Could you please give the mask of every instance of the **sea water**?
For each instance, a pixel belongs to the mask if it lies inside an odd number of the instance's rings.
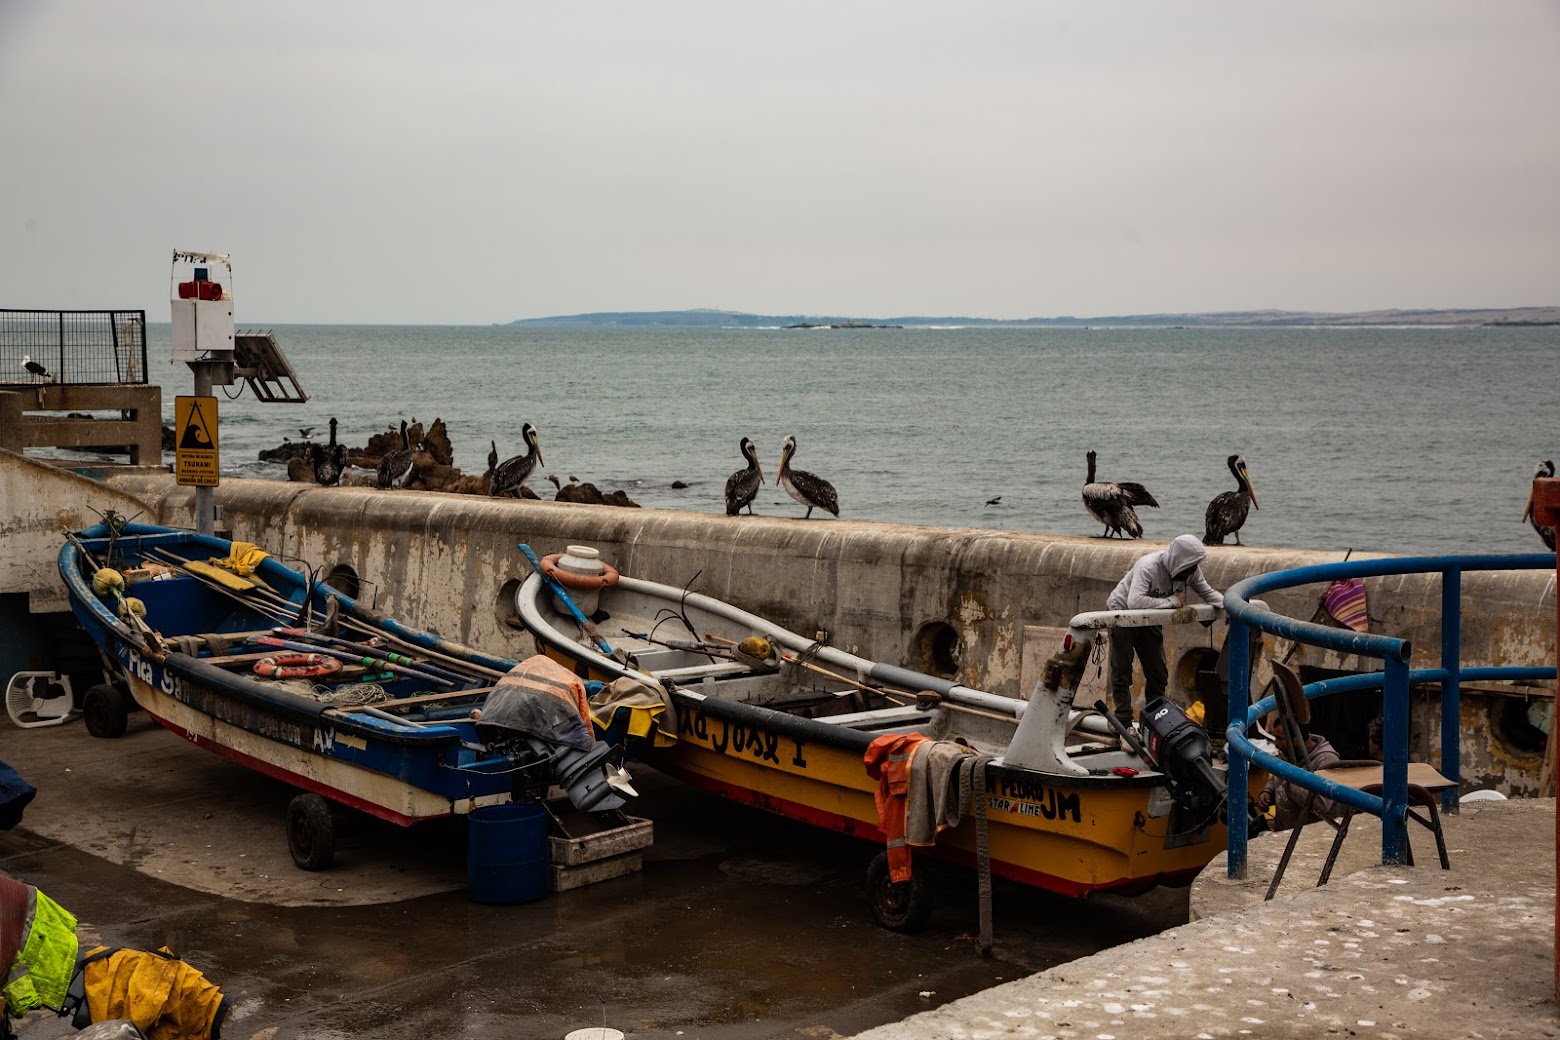
[[[752,508],[759,514],[799,518],[805,510],[774,483],[783,437],[799,441],[793,464],[835,485],[843,519],[1097,536],[1102,530],[1081,507],[1087,450],[1098,451],[1098,480],[1143,482],[1162,505],[1139,510],[1147,540],[1203,531],[1204,509],[1215,494],[1235,488],[1225,457],[1244,454],[1259,500],[1241,535],[1249,545],[1414,554],[1538,551],[1542,543],[1520,519],[1537,460],[1560,457],[1560,328],[1111,328],[699,329],[376,326],[278,326],[273,329],[311,398],[306,405],[265,405],[246,392],[220,403],[221,461],[226,476],[286,479],[284,466],[258,462],[258,455],[309,428],[323,442],[332,415],[349,447],[406,419],[446,421],[459,468],[480,475],[492,441],[503,459],[523,452],[522,423],[536,425],[544,460],[528,483],[546,499],[555,494],[546,474],[626,491],[641,506],[722,513],[724,480],[741,465],[739,438],[755,440],[767,480]],[[175,394],[192,392],[187,367],[168,363],[167,327],[150,329],[151,373],[163,384],[168,422]]]

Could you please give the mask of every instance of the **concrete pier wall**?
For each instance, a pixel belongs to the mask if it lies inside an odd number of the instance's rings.
[[[965,683],[1012,697],[1026,694],[1069,619],[1080,611],[1102,609],[1106,596],[1135,559],[1164,543],[845,521],[753,517],[479,498],[423,492],[386,492],[252,480],[225,480],[216,494],[232,535],[319,565],[350,570],[381,608],[466,642],[519,656],[532,652],[531,638],[510,624],[514,584],[530,571],[514,545],[526,541],[541,555],[583,542],[628,573],[724,599],[867,657],[957,675]],[[1463,661],[1470,664],[1540,664],[1554,661],[1555,573],[1499,572],[1464,576]],[[1535,793],[1543,757],[1500,731],[1514,697],[1521,709],[1553,704],[1553,688],[1487,686],[1463,693],[1464,777],[1470,787],[1493,786],[1515,794]],[[1433,667],[1439,659],[1440,578],[1420,575],[1367,580],[1372,629],[1412,640],[1415,667]],[[1211,548],[1204,573],[1220,589],[1252,574],[1339,560],[1341,554],[1228,546]],[[112,486],[150,504],[162,523],[193,525],[193,489],[177,487],[168,476],[113,477]],[[1188,626],[1166,630],[1168,656],[1184,690],[1211,666],[1220,631]],[[1414,755],[1436,759],[1439,745],[1434,690],[1419,692]],[[1320,588],[1287,591],[1268,598],[1271,608],[1298,618],[1312,617]],[[1290,662],[1343,671],[1376,670],[1379,665],[1305,649]],[[1105,696],[1104,663],[1088,672],[1079,702]]]

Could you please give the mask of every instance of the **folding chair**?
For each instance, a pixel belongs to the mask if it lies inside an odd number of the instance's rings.
[[[1301,768],[1310,769],[1305,739],[1310,719],[1309,705],[1297,673],[1281,661],[1272,661],[1280,726],[1284,728],[1288,746],[1287,761]],[[1433,832],[1442,869],[1451,869],[1435,795],[1456,785],[1426,762],[1408,763],[1407,816]],[[1271,900],[1278,889],[1300,835],[1313,811],[1336,832],[1316,886],[1327,884],[1354,816],[1362,810],[1343,804],[1339,820],[1316,805],[1319,797],[1313,790],[1308,797],[1304,811],[1292,831],[1264,900]],[[1373,760],[1345,760],[1325,769],[1315,771],[1315,775],[1341,786],[1379,796],[1384,786],[1383,764]],[[1411,843],[1407,848],[1407,865],[1414,866]],[[1426,816],[1415,811],[1416,806],[1425,810]]]

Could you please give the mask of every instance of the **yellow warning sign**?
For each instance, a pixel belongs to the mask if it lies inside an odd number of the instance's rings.
[[[219,485],[218,421],[217,399],[211,396],[176,396],[175,404],[176,483],[183,486],[214,487]]]

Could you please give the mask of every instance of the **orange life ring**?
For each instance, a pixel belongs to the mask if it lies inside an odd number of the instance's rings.
[[[261,677],[283,679],[324,677],[338,672],[342,666],[341,660],[327,655],[312,653],[288,653],[268,656],[253,664],[253,671]]]
[[[561,569],[556,565],[563,554],[556,553],[541,558],[541,569],[544,576],[556,581],[567,588],[594,591],[614,585],[619,581],[619,572],[611,565],[602,560],[603,573],[599,575],[583,575]]]

